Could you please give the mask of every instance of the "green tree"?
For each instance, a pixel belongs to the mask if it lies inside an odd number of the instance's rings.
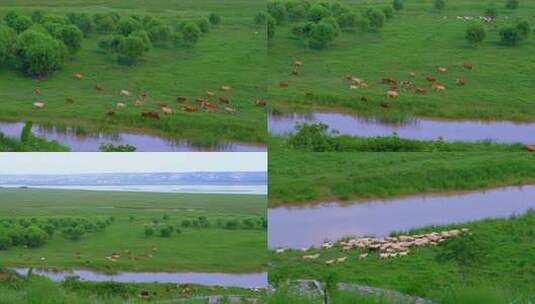
[[[519,0],[506,0],[506,4],[505,7],[509,9],[516,9],[518,8],[520,4]]]
[[[43,19],[44,19],[45,13],[43,10],[36,10],[32,13],[31,18],[34,23],[42,23]]]
[[[151,226],[145,226],[144,229],[144,234],[146,237],[150,237],[154,235],[154,228]]]
[[[217,14],[212,12],[209,16],[209,20],[212,25],[216,25],[221,23],[221,17]]]
[[[466,35],[465,36],[468,41],[473,44],[479,44],[485,40],[486,36],[486,31],[482,24],[476,23],[478,24],[473,24],[469,25],[466,31]]]
[[[1,65],[7,62],[9,58],[13,55],[13,47],[16,37],[15,32],[9,27],[5,25],[1,24],[0,25],[0,65]]]
[[[275,35],[276,25],[276,20],[270,15],[268,15],[267,20],[267,34],[268,40],[272,40]]]
[[[8,233],[6,229],[2,228],[0,228],[0,250],[7,250],[12,244],[11,238]]]
[[[138,37],[130,36],[122,40],[119,46],[118,51],[118,59],[119,63],[130,65],[133,64],[139,60],[147,50],[147,46],[143,39]]]
[[[402,10],[404,8],[404,4],[403,0],[393,0],[393,5],[392,3],[393,8],[397,11]]]
[[[189,21],[190,22],[186,22],[182,28],[181,32],[183,36],[183,43],[187,46],[192,46],[200,40],[201,31],[196,23]]]
[[[338,16],[337,18],[337,22],[340,27],[343,31],[349,31],[354,30],[357,28],[359,20],[359,16],[357,13],[353,12],[347,12],[349,13],[344,13]]]
[[[329,9],[322,5],[318,4],[317,4],[313,6],[312,6],[308,13],[308,15],[307,19],[312,22],[318,23],[319,22],[324,18],[331,16]]]
[[[205,34],[209,32],[210,28],[210,23],[207,19],[203,18],[196,20],[196,24],[197,24],[201,32]]]
[[[287,20],[287,12],[285,6],[283,2],[279,0],[269,0],[267,4],[267,8],[268,14],[274,18],[277,24],[280,24]]]
[[[501,43],[504,45],[511,46],[515,46],[519,44],[522,39],[522,36],[520,32],[516,27],[508,25],[500,29],[499,34],[501,39]]]
[[[435,5],[434,3],[435,8],[439,10],[443,10],[444,9],[446,4],[445,1],[446,0],[435,0]]]
[[[384,26],[385,20],[386,18],[384,14],[381,10],[374,8],[370,8],[365,12],[365,16],[368,20],[370,29],[375,31],[380,29]]]
[[[73,25],[65,25],[60,29],[59,35],[61,39],[71,54],[75,53],[81,49],[83,37],[83,33],[77,26]]]
[[[15,54],[18,60],[16,65],[25,73],[32,76],[47,75],[59,69],[63,66],[66,50],[63,43],[46,34],[36,31],[26,31],[17,37],[15,48]]]
[[[94,31],[95,26],[93,20],[89,14],[85,13],[72,13],[72,12],[67,14],[67,18],[71,24],[72,24],[79,28],[83,33],[86,36],[90,33]]]
[[[259,12],[255,15],[254,20],[254,24],[258,26],[265,25],[267,20],[267,14],[264,12]]]
[[[129,17],[119,21],[117,28],[117,32],[122,35],[124,36],[128,36],[133,32],[138,30],[142,30],[143,28],[142,24],[137,20],[131,17]]]
[[[14,20],[11,27],[18,33],[21,33],[25,31],[30,28],[33,24],[33,22],[31,18],[27,16],[19,16],[18,18]]]
[[[312,48],[317,49],[321,49],[326,47],[337,37],[338,33],[336,28],[330,23],[323,21],[313,25],[310,36],[309,45]]]
[[[26,241],[26,245],[31,248],[36,248],[42,246],[46,241],[48,237],[47,233],[45,231],[38,227],[34,225],[32,225],[26,229],[25,236]]]

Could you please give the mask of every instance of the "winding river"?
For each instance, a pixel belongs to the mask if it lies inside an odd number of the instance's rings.
[[[296,123],[322,123],[328,125],[331,130],[337,130],[339,134],[363,137],[389,136],[395,133],[401,138],[421,140],[436,140],[440,138],[446,141],[457,141],[474,142],[490,140],[499,143],[512,143],[535,144],[535,123],[516,123],[504,121],[489,122],[483,121],[461,120],[457,121],[424,119],[414,119],[401,123],[389,123],[378,120],[338,113],[314,112],[309,114],[269,115],[268,120],[269,133],[276,135],[286,135],[294,132]]]
[[[522,214],[535,207],[535,185],[517,187],[507,187],[481,191],[447,194],[419,195],[393,199],[373,200],[351,204],[325,203],[300,207],[284,207],[270,208],[268,212],[268,235],[270,248],[300,248],[319,245],[326,240],[337,240],[347,236],[386,236],[396,231],[407,231],[411,229],[434,225],[442,225],[463,223],[490,218],[505,218],[515,215]]]

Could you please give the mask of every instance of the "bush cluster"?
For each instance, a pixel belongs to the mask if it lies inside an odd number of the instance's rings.
[[[6,250],[13,246],[26,246],[30,248],[36,248],[42,246],[58,232],[68,239],[73,240],[78,240],[83,237],[86,233],[104,231],[111,222],[110,220],[91,220],[83,218],[55,218],[41,219],[31,218],[29,219],[23,218],[21,219],[8,219],[0,220],[0,250]]]
[[[302,40],[310,47],[316,49],[321,49],[327,47],[339,36],[341,31],[354,31],[358,30],[367,31],[377,31],[383,27],[386,21],[394,16],[394,10],[401,10],[403,7],[403,0],[394,1],[391,6],[386,6],[382,8],[370,8],[363,12],[357,12],[337,2],[330,3],[322,2],[312,3],[305,0],[270,0],[268,3],[268,14],[265,19],[263,14],[258,14],[255,18],[255,24],[261,24],[266,18],[267,24],[268,38],[270,39],[274,36],[276,26],[288,22],[296,22],[291,31],[294,36]]]

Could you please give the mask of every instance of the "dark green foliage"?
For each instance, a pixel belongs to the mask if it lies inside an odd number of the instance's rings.
[[[519,7],[520,3],[520,1],[518,0],[506,0],[506,2],[505,7],[509,9],[517,9]]]
[[[100,33],[110,33],[115,31],[117,27],[117,24],[119,19],[115,18],[115,16],[111,14],[95,14],[93,17],[94,22],[96,31]]]
[[[195,22],[189,21],[184,24],[181,31],[184,45],[188,46],[192,46],[200,39],[201,31],[198,26]]]
[[[13,30],[9,27],[5,25],[1,24],[0,25],[0,65],[6,63],[8,59],[12,56],[13,52],[13,47],[16,37],[16,36]]]
[[[266,25],[267,17],[268,15],[264,12],[259,12],[255,15],[254,20],[254,24],[258,26],[262,26]]]
[[[11,238],[7,232],[8,231],[4,228],[0,227],[0,250],[6,250],[10,248],[12,244]]]
[[[386,18],[382,10],[381,10],[374,8],[370,8],[365,12],[365,16],[368,20],[369,28],[372,30],[376,31],[380,29],[384,26],[385,20]]]
[[[209,20],[212,25],[217,25],[221,23],[221,17],[217,14],[212,12],[209,16]]]
[[[338,29],[331,23],[325,21],[321,21],[313,26],[311,30],[309,44],[310,47],[316,49],[321,49],[327,47],[338,35]]]
[[[20,17],[16,18],[10,26],[18,33],[21,33],[25,31],[33,25],[32,19],[30,17],[26,16],[18,16]]]
[[[488,251],[487,251],[478,239],[472,235],[468,235],[462,237],[450,239],[440,247],[440,252],[437,256],[438,261],[454,261],[462,268],[473,266],[483,261]]]
[[[146,237],[150,237],[154,235],[154,228],[151,226],[145,226],[144,229],[144,234]]]
[[[288,16],[289,20],[295,21],[300,20],[306,17],[309,8],[306,2],[304,1],[292,0],[290,1],[286,1],[285,6]]]
[[[392,3],[393,8],[397,11],[402,10],[404,8],[404,4],[403,0],[393,0],[393,5]]]
[[[132,35],[122,40],[118,48],[118,62],[123,64],[130,65],[136,63],[143,55],[147,50],[147,46],[145,41],[141,38]]]
[[[45,243],[48,238],[48,236],[46,232],[40,228],[34,225],[27,227],[25,234],[26,241],[26,245],[31,248],[36,248],[41,246]]]
[[[126,17],[128,18],[121,19],[118,24],[117,29],[117,33],[122,35],[125,36],[129,36],[132,32],[140,30],[144,29],[143,28],[142,24],[137,20],[131,17]]]
[[[12,28],[14,28],[14,25],[17,19],[21,16],[18,12],[14,11],[8,11],[4,17],[5,24]]]
[[[321,21],[324,17],[325,18],[332,15],[329,9],[322,5],[317,4],[313,6],[312,6],[308,13],[308,17],[307,15],[308,20],[317,23]]]
[[[288,145],[294,149],[298,149],[302,150],[318,152],[332,151],[333,149],[332,145],[331,138],[328,133],[328,126],[324,124],[301,124],[296,127],[297,132],[288,139]]]
[[[473,44],[479,44],[485,40],[486,36],[486,30],[484,26],[482,24],[476,23],[477,24],[473,24],[469,25],[466,31],[466,36],[465,36],[467,40],[468,41]]]
[[[75,241],[80,240],[84,235],[86,231],[85,230],[82,226],[78,225],[76,226],[68,227],[64,229],[61,231],[64,236],[69,239]]]
[[[283,2],[279,0],[269,0],[267,4],[267,8],[268,14],[274,18],[277,24],[283,23],[287,18],[287,12],[285,6]]]
[[[166,238],[171,237],[174,231],[174,227],[171,225],[166,225],[168,226],[160,227],[159,230],[159,236],[162,237]]]
[[[517,22],[516,27],[522,39],[527,39],[531,33],[532,31],[531,27],[528,21],[527,20],[524,20]]]
[[[88,35],[90,33],[94,31],[94,27],[95,27],[93,20],[89,14],[85,13],[72,13],[72,12],[67,14],[67,18],[71,24],[72,24],[76,26],[82,31],[84,35]]]
[[[148,34],[152,43],[164,43],[170,40],[172,36],[172,32],[169,26],[163,25],[154,25],[148,29]]]
[[[40,10],[36,10],[32,13],[31,18],[34,23],[42,23],[43,20],[45,16],[46,15],[44,11]]]
[[[59,37],[63,42],[67,48],[70,53],[73,54],[80,50],[82,43],[84,33],[75,25],[64,25],[59,32]]]
[[[522,39],[522,36],[520,32],[516,27],[512,26],[505,26],[500,29],[499,34],[501,39],[501,43],[504,45],[509,46],[515,46],[519,44]]]
[[[354,12],[349,12],[341,14],[337,18],[337,22],[342,31],[351,31],[356,29],[359,25],[359,20],[360,18],[358,14]]]
[[[392,7],[388,6],[382,8],[383,13],[385,16],[386,20],[392,19],[394,15],[394,11]]]
[[[445,0],[435,0],[435,5],[434,3],[435,8],[439,10],[443,10],[444,9],[446,4]]]
[[[276,20],[270,15],[268,15],[267,20],[267,34],[268,40],[272,40],[275,35],[276,25]]]
[[[61,68],[63,65],[66,52],[64,44],[50,36],[36,31],[26,31],[18,36],[15,47],[15,54],[18,60],[17,65],[26,75],[34,76],[47,75]]]
[[[201,18],[203,19],[198,19],[197,18],[196,23],[199,28],[201,32],[205,34],[209,32],[210,28],[210,23],[208,19],[207,19]]]

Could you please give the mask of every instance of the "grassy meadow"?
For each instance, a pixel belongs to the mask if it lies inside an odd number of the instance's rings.
[[[405,257],[387,260],[379,259],[378,254],[372,253],[365,260],[358,260],[359,250],[344,252],[339,248],[325,250],[315,249],[305,254],[320,253],[320,259],[313,261],[303,261],[303,252],[291,251],[281,254],[272,253],[270,258],[274,266],[270,269],[270,281],[275,284],[290,279],[313,279],[324,280],[328,276],[335,277],[339,282],[360,284],[394,290],[411,295],[429,298],[437,303],[531,303],[535,300],[534,295],[535,266],[532,262],[535,257],[535,251],[532,245],[535,240],[535,213],[532,212],[522,216],[498,220],[487,220],[449,227],[432,227],[416,230],[410,233],[424,233],[452,228],[470,228],[471,237],[463,236],[458,239],[451,239],[438,246],[417,248]],[[343,264],[325,265],[325,260],[345,256],[349,259]]]
[[[352,32],[342,32],[331,45],[321,50],[313,50],[291,35],[291,30],[296,22],[287,22],[277,25],[274,37],[268,44],[269,64],[269,94],[274,110],[281,112],[297,110],[336,110],[366,116],[374,116],[393,119],[409,117],[527,121],[535,121],[535,109],[530,89],[535,84],[530,72],[534,67],[528,59],[535,50],[535,39],[532,35],[515,47],[502,46],[499,42],[498,28],[519,19],[532,21],[535,14],[535,2],[520,0],[520,7],[515,10],[506,9],[503,0],[448,0],[443,10],[435,9],[431,0],[406,0],[403,8],[377,32],[360,31]],[[487,39],[475,47],[465,40],[465,33],[468,25],[477,21],[489,7],[497,8],[498,16],[491,24],[484,25],[487,31]],[[417,94],[400,90],[398,99],[387,99],[388,86],[381,84],[381,80],[388,77],[412,81],[414,86],[428,88],[428,94]],[[371,7],[380,8],[391,5],[392,0],[338,1],[356,12],[362,12]],[[366,89],[350,90],[348,82],[343,78],[347,75],[352,75],[365,81],[370,86]],[[446,89],[443,93],[434,91],[426,80],[427,75],[434,75]],[[302,60],[299,76],[292,75],[293,60]],[[465,77],[466,86],[456,86],[456,79]],[[464,63],[472,63],[474,68],[470,70],[463,68]],[[449,70],[443,74],[437,71],[437,67],[445,67]],[[474,20],[460,20],[456,17],[472,16]],[[280,81],[288,81],[288,87],[279,87]],[[384,101],[391,107],[386,108],[379,106]],[[366,95],[368,102],[360,101]],[[409,76],[412,71],[414,77]]]
[[[257,220],[265,217],[266,197],[253,195],[230,195],[145,193],[23,189],[0,189],[1,197],[0,201],[1,219],[17,220],[75,219],[79,218],[91,220],[114,218],[104,231],[87,233],[78,240],[72,240],[65,237],[58,231],[43,245],[37,248],[26,248],[22,246],[13,246],[0,252],[1,267],[40,267],[60,269],[86,269],[109,272],[121,271],[144,272],[221,272],[238,273],[267,271],[266,230],[258,227],[248,229],[241,226],[226,229],[225,224],[229,221],[241,223],[246,219]],[[184,220],[192,221],[202,216],[210,222],[208,227],[181,226]],[[170,225],[181,231],[173,233],[170,237],[158,236],[158,228]],[[153,236],[146,236],[143,229],[147,226],[155,227],[156,231]],[[111,262],[107,257],[116,253],[122,254],[121,258]]]
[[[527,153],[491,153],[485,152],[453,153],[345,153],[269,152],[269,205],[273,207],[288,204],[304,204],[317,201],[338,200],[358,200],[374,198],[384,198],[428,192],[471,190],[510,185],[521,185],[535,182],[535,155]]]
[[[230,0],[224,3],[212,0],[193,1],[163,0],[149,1],[128,0],[98,1],[31,0],[15,1],[8,0],[0,2],[0,15],[2,19],[8,11],[16,11],[29,16],[34,10],[41,10],[50,15],[63,16],[69,12],[93,14],[100,13],[117,13],[122,16],[147,15],[158,18],[166,24],[172,25],[179,21],[206,18],[212,12],[221,16],[221,23],[213,26],[193,47],[153,46],[138,63],[131,66],[121,65],[111,56],[98,48],[98,41],[107,36],[93,32],[83,39],[81,50],[67,58],[63,68],[42,80],[32,79],[15,70],[3,66],[0,70],[0,119],[8,121],[23,120],[43,124],[52,124],[74,126],[87,132],[102,131],[134,131],[174,138],[184,138],[199,142],[210,142],[225,140],[253,143],[265,143],[265,110],[255,105],[255,99],[267,97],[263,73],[266,66],[266,47],[264,31],[253,26],[253,18],[256,13],[265,9],[265,3],[261,1]],[[189,99],[184,103],[195,107],[195,99],[206,95],[208,91],[213,91],[217,97],[227,95],[234,113],[227,113],[221,106],[216,113],[204,111],[189,113],[182,110],[183,104],[177,104],[176,96],[185,96]],[[160,102],[168,104],[176,113],[162,116],[160,120],[145,119],[140,116],[140,111],[158,111]],[[134,107],[134,102],[141,93],[146,93],[147,97],[142,108]],[[120,90],[127,90],[133,93],[132,99],[119,96]],[[38,100],[45,103],[44,109],[34,109],[32,104]],[[220,90],[224,84],[233,88],[227,93]],[[126,108],[116,109],[117,102],[126,102]],[[81,73],[85,79],[79,80],[73,78],[74,73]],[[35,87],[42,91],[39,97],[34,96]],[[66,98],[73,98],[74,104],[66,104]],[[105,113],[113,109],[116,115],[110,116]],[[97,84],[103,87],[102,91],[94,90]]]

